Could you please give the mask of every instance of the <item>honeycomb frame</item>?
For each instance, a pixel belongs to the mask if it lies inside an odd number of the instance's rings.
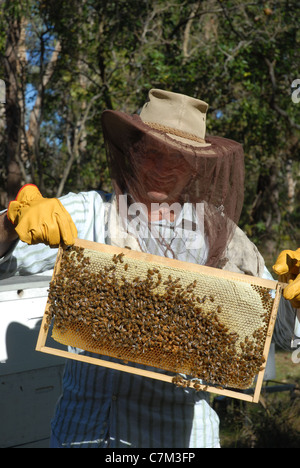
[[[283,285],[278,282],[175,260],[153,255],[77,239],[73,248],[60,247],[57,257],[36,350],[168,382],[181,386],[187,386],[252,402],[258,402]],[[50,325],[52,325],[52,336],[57,343],[94,353],[90,356],[45,346]],[[116,285],[125,305],[115,303]],[[85,292],[88,284],[93,288],[102,282],[95,294]],[[106,297],[98,291],[113,286],[114,296],[109,289]],[[83,292],[76,296],[84,280]],[[167,305],[162,313],[163,299]],[[141,298],[149,298],[142,305]],[[255,385],[250,395],[247,390]]]

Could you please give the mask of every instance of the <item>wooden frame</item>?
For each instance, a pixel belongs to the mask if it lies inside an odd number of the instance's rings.
[[[275,296],[268,326],[263,354],[266,362],[269,353],[274,328],[280,299],[282,290],[285,285],[276,281],[259,278],[236,273],[228,272],[223,270],[179,261],[121,248],[77,239],[75,245],[83,248],[107,252],[113,254],[125,253],[128,258],[133,258],[142,259],[147,262],[157,262],[163,265],[168,265],[177,266],[189,271],[206,273],[218,277],[234,279],[244,282],[249,282],[250,278],[252,283],[275,291]],[[168,375],[153,371],[140,369],[126,364],[121,364],[79,354],[76,354],[66,350],[57,349],[46,344],[49,329],[47,327],[47,311],[50,304],[47,303],[40,330],[36,346],[36,350],[42,352],[62,357],[92,364],[145,377],[172,383],[173,376]],[[256,379],[252,394],[241,390],[233,390],[211,386],[197,384],[197,389],[254,403],[258,403],[262,387],[264,376],[266,363],[259,372]],[[63,250],[60,248],[52,277],[54,278],[58,270]]]

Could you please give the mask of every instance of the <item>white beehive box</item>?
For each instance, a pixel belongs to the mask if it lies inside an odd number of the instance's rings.
[[[41,355],[35,351],[35,347],[39,328],[47,299],[49,282],[52,276],[29,276],[27,277],[14,277],[0,281],[0,412],[1,416],[0,433],[0,447],[23,447],[44,448],[49,447],[50,423],[57,400],[61,392],[61,383],[64,360],[57,357]]]

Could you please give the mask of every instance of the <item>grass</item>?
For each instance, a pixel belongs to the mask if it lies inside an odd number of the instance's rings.
[[[283,391],[277,391],[273,393],[262,392],[263,401],[256,404],[230,399],[220,402],[213,401],[215,408],[220,418],[220,430],[221,444],[222,448],[300,448],[300,363],[295,365],[292,361],[292,352],[288,352],[276,349],[276,382],[267,382],[268,387],[280,386]]]

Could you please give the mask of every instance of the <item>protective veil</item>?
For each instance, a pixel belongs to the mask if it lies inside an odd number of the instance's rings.
[[[128,205],[138,202],[146,208],[141,218],[148,224],[150,212],[154,221],[158,212],[160,220],[173,211],[175,215],[175,225],[179,217],[178,206],[185,207],[185,211],[192,214],[181,226],[183,234],[182,239],[186,240],[186,226],[195,233],[200,230],[205,239],[206,249],[205,259],[199,260],[207,265],[221,268],[225,260],[224,251],[233,234],[240,217],[244,195],[244,155],[242,146],[236,142],[225,138],[213,136],[204,139],[197,138],[183,132],[181,136],[177,129],[175,136],[171,128],[143,121],[139,115],[129,115],[122,112],[106,110],[102,115],[102,126],[113,187],[117,197],[127,194]],[[177,258],[177,249],[172,249],[172,245],[167,245],[166,236],[157,235],[157,242],[163,246],[160,254]],[[158,192],[164,195],[162,199],[157,196]],[[146,249],[146,243],[142,243],[142,250]],[[192,250],[198,249],[194,242]],[[199,262],[198,258],[187,260]],[[141,236],[137,231],[137,237]]]

